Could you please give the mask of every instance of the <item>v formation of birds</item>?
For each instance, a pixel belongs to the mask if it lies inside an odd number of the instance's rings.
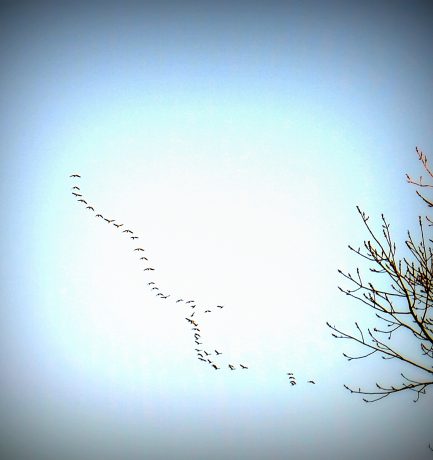
[[[184,300],[183,298],[171,299],[171,295],[162,292],[156,282],[151,280],[147,282],[150,292],[154,294],[158,299],[167,301],[168,298],[177,305],[184,305],[186,313],[186,326],[189,326],[192,332],[193,345],[193,349],[198,360],[211,368],[218,370],[224,368],[232,371],[239,370],[243,371],[249,369],[249,366],[244,363],[232,363],[224,362],[220,357],[223,353],[214,347],[210,347],[205,341],[200,328],[200,322],[199,318],[202,313],[205,314],[211,313],[215,310],[206,309],[193,299]],[[85,208],[95,214],[95,217],[104,221],[116,228],[125,237],[131,238],[132,242],[140,238],[130,229],[124,228],[124,223],[119,223],[114,219],[108,219],[95,210],[94,206],[90,205],[82,195],[81,188],[77,185],[73,185],[72,190],[72,194],[78,202],[85,206]],[[144,248],[137,246],[132,249],[133,253],[138,253],[140,261],[143,261],[143,272],[152,273],[156,270],[149,262],[148,258],[142,255]],[[292,387],[297,384],[296,379],[293,373],[287,373],[289,381]],[[82,175],[75,173],[68,176],[71,178],[80,179]],[[221,311],[225,306],[216,304],[215,309]],[[314,380],[309,380],[307,383],[315,384]]]

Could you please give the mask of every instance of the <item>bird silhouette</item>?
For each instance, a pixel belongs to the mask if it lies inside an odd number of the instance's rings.
[[[315,384],[315,382],[311,380],[310,379],[307,383]]]
[[[193,310],[197,305],[194,304],[195,300],[189,300],[185,302],[183,298],[178,298],[175,303],[184,302],[189,305]],[[114,223],[117,229],[125,225],[115,223],[115,219],[109,219],[105,218],[100,214],[96,214],[96,216],[104,219],[108,223]],[[195,340],[193,341],[198,345],[204,344],[200,342],[201,336],[197,331],[194,335]],[[198,327],[198,323],[189,318],[185,318],[190,323],[195,326],[192,330],[201,331]],[[89,206],[85,208],[95,211],[94,207],[89,205],[83,198],[76,200]],[[221,369],[207,357],[208,364],[209,362],[215,370]],[[166,300],[170,295],[164,295],[160,292],[155,294]],[[203,361],[206,362],[203,354],[199,353],[198,358]],[[198,351],[202,351],[206,357],[212,355],[206,351],[195,349]],[[126,229],[121,232],[133,234],[133,230]],[[143,271],[152,271],[156,269],[151,267],[146,267]],[[75,197],[82,197],[81,193],[72,192]],[[145,249],[138,247],[132,250],[139,252]],[[159,287],[155,286],[151,288],[152,291],[159,291]],[[235,366],[229,363],[230,370],[236,370]],[[223,354],[223,353],[215,349],[215,353],[217,356]],[[248,367],[242,364],[239,364],[241,369],[248,369]],[[133,240],[139,239],[139,237],[134,235],[130,237]],[[216,308],[224,309],[224,305],[216,305]],[[76,185],[71,190],[81,190]],[[140,260],[148,261],[148,258],[143,256]],[[152,281],[146,284],[150,286],[156,283]],[[212,311],[208,309],[203,312],[208,313]],[[296,382],[291,381],[292,386],[296,384]],[[191,318],[196,314],[192,311]],[[81,177],[78,175],[73,175],[73,177]],[[313,380],[308,382],[314,384]]]
[[[199,315],[201,312],[208,313],[212,312],[212,310],[203,308],[203,307],[200,303],[196,305],[193,299],[186,301],[182,298],[177,298],[176,303],[183,302],[187,304],[193,309],[199,307],[198,311]],[[71,187],[73,195],[78,198],[77,201],[84,203],[89,210],[95,211],[94,207],[88,204],[86,200],[81,197],[80,187],[76,186]],[[205,351],[201,355],[200,353],[199,359],[205,361],[204,354],[207,358],[207,361],[216,369],[220,369],[216,363],[213,363],[208,357],[213,354]],[[190,318],[185,318],[193,327],[194,331],[201,331],[198,327],[198,323],[191,318],[195,315],[196,311],[191,312]],[[125,225],[123,224],[119,224],[115,222],[115,219],[108,219],[100,214],[96,214],[96,217],[100,217],[110,224],[114,223],[114,227],[119,228]],[[129,229],[125,229],[120,232],[129,233],[133,241],[140,238],[134,235],[133,231]],[[197,332],[194,335],[194,341],[197,345],[201,345],[201,335]],[[155,284],[156,283],[152,281],[146,284],[150,286],[155,285],[150,289],[153,291],[161,291]],[[167,299],[171,295],[164,295],[160,292],[157,292],[156,295],[162,299]],[[290,373],[287,375],[292,376],[289,380],[292,385],[296,384],[295,377]],[[134,252],[146,251],[140,247],[135,248],[132,246]],[[248,366],[238,363],[238,367],[242,369],[248,369]],[[154,267],[145,267],[143,271],[154,271]],[[225,305],[211,305],[215,308],[223,309]],[[233,364],[229,364],[229,370],[236,370],[236,368]],[[224,354],[215,349],[215,356]],[[140,260],[148,261],[148,257],[140,257]],[[75,173],[70,176],[80,178],[79,174]],[[315,382],[309,379],[308,383],[315,384]]]
[[[295,385],[296,383],[296,379],[292,376],[289,377],[289,382],[290,380],[291,385]]]

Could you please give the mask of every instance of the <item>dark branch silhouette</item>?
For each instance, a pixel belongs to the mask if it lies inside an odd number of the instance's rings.
[[[355,276],[338,270],[341,275],[352,283],[352,289],[338,287],[343,293],[358,300],[373,311],[382,326],[364,329],[355,321],[356,332],[350,333],[344,332],[334,325],[326,324],[334,331],[333,336],[340,339],[348,339],[357,343],[366,349],[366,353],[354,356],[342,353],[349,360],[362,359],[376,354],[385,360],[396,359],[421,374],[425,374],[425,378],[410,378],[401,372],[402,382],[392,385],[376,384],[376,389],[367,391],[360,388],[354,389],[344,385],[350,392],[364,395],[364,402],[374,402],[396,393],[408,390],[416,393],[414,401],[418,401],[420,395],[425,394],[428,386],[433,384],[433,252],[431,244],[433,240],[426,238],[422,216],[418,218],[419,239],[417,243],[409,231],[405,244],[410,253],[407,257],[397,258],[397,247],[391,235],[390,226],[382,213],[382,233],[379,237],[368,222],[369,218],[358,206],[357,209],[370,236],[370,240],[364,241],[363,249],[348,248],[372,265],[369,269],[381,281],[385,278],[387,287],[383,288],[365,279],[358,267]],[[407,335],[416,342],[418,353],[407,352],[399,339]],[[426,156],[417,148],[418,157],[429,176],[433,178]],[[433,187],[433,185],[423,183],[421,176],[418,182],[406,175],[408,182],[419,187]],[[433,207],[433,202],[422,195],[416,190],[417,194],[429,207]],[[424,219],[431,225],[432,221],[428,216]]]

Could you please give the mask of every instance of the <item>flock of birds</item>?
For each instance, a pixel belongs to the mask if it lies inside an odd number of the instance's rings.
[[[184,300],[183,298],[173,299],[176,304],[182,304],[186,307],[187,315],[185,319],[191,330],[194,345],[193,346],[197,359],[216,370],[221,369],[222,364],[219,356],[224,354],[214,348],[206,345],[202,335],[202,331],[200,327],[199,317],[203,314],[213,313],[211,309],[202,307],[193,299]],[[119,223],[114,219],[108,219],[101,214],[96,212],[94,206],[90,205],[81,192],[79,185],[72,185],[72,194],[76,199],[76,201],[84,205],[86,209],[94,213],[96,218],[98,218],[117,228],[120,232],[133,241],[140,239],[131,229],[125,228],[124,223]],[[139,246],[133,249],[133,253],[137,252],[140,260],[144,266],[143,271],[151,273],[156,271],[147,257],[142,254],[146,250]],[[151,293],[161,300],[166,300],[172,296],[163,292],[155,281],[149,280],[147,285]],[[225,363],[230,371],[241,370],[248,370],[250,366],[240,363]],[[296,385],[296,379],[292,373],[287,373],[291,386]],[[71,178],[81,179],[80,174],[75,173],[68,176]],[[214,308],[221,310],[225,307],[217,304]],[[307,383],[316,384],[311,379]]]

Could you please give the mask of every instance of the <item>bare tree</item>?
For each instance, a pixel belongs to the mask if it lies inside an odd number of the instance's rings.
[[[377,401],[395,393],[408,390],[416,392],[415,403],[428,386],[433,384],[433,262],[432,239],[426,238],[423,221],[427,220],[428,226],[433,226],[433,220],[429,217],[419,217],[418,222],[420,232],[419,241],[415,242],[409,231],[405,242],[407,257],[398,258],[396,244],[392,238],[389,224],[382,213],[382,233],[379,238],[368,222],[369,216],[356,207],[370,236],[369,240],[364,241],[364,247],[355,249],[349,245],[349,249],[367,261],[371,265],[369,269],[379,281],[375,284],[365,279],[357,267],[355,276],[338,270],[347,279],[352,283],[352,289],[339,288],[342,292],[360,301],[374,312],[376,319],[380,326],[363,330],[355,321],[356,331],[353,333],[342,332],[335,325],[327,324],[334,332],[333,336],[340,339],[348,339],[361,345],[367,352],[356,357],[342,353],[348,360],[361,359],[376,354],[380,355],[384,360],[397,359],[424,378],[411,378],[401,372],[402,381],[397,384],[385,385],[377,383],[375,390],[354,389],[344,385],[350,392],[364,395],[363,400],[367,402]],[[407,181],[417,187],[416,193],[429,208],[433,208],[433,200],[427,198],[419,192],[419,188],[433,188],[432,184],[424,183],[422,177],[417,181],[407,175]],[[433,179],[433,174],[428,164],[427,158],[417,147],[416,151],[426,173]],[[416,353],[411,353],[400,339],[407,333],[414,341]]]

